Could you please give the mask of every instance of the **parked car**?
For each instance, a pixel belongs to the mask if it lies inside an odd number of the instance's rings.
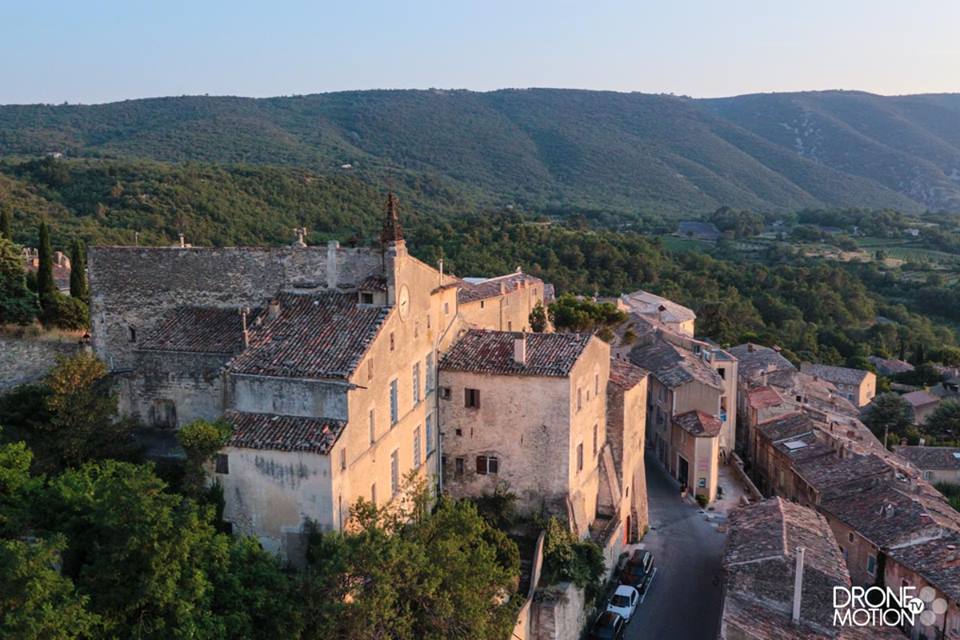
[[[597,618],[591,628],[589,640],[619,640],[623,637],[625,626],[625,621],[619,614],[608,611],[603,611]]]
[[[653,570],[653,555],[649,550],[636,549],[621,570],[619,578],[620,583],[629,585],[640,589],[641,585],[648,581]]]
[[[617,587],[606,608],[608,612],[616,613],[623,618],[625,622],[629,622],[636,608],[640,598],[639,593],[634,587],[622,584]]]

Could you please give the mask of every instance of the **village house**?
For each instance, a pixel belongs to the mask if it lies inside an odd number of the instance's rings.
[[[876,394],[876,374],[864,370],[810,363],[801,363],[801,372],[829,382],[836,386],[840,393],[849,400],[860,409],[870,403]]]
[[[625,535],[630,542],[638,540],[644,535],[649,525],[644,455],[646,443],[646,404],[648,393],[648,372],[628,362],[620,360],[611,360],[607,394],[607,440],[610,446],[614,465],[617,471],[617,478],[623,498],[619,511],[623,514]],[[607,493],[612,501],[616,500],[616,490],[612,486]]]
[[[714,223],[699,221],[679,221],[676,235],[681,237],[713,242],[721,237],[721,233]]]
[[[91,314],[94,350],[109,366],[119,393],[121,411],[172,437],[173,430],[194,420],[224,418],[234,427],[231,438],[211,470],[224,487],[225,517],[235,531],[256,536],[266,548],[296,559],[302,552],[307,521],[326,529],[342,529],[352,506],[360,497],[382,506],[391,501],[410,472],[439,476],[439,428],[437,363],[464,326],[457,299],[457,280],[407,254],[395,198],[389,197],[379,248],[306,247],[301,241],[283,248],[99,247],[90,251]]]
[[[916,631],[908,626],[903,631],[912,637],[947,640],[960,640],[960,533],[952,531],[941,537],[889,550],[884,573],[884,583],[889,585],[913,586],[918,594],[923,593],[927,588],[932,589],[926,611],[919,618]]]
[[[629,353],[630,361],[650,372],[647,406],[647,424],[653,434],[652,447],[658,459],[678,481],[713,500],[716,494],[716,482],[718,466],[729,450],[720,444],[733,442],[733,429],[726,412],[732,400],[725,395],[726,387],[724,378],[700,357],[669,342],[660,341],[636,348]],[[706,450],[717,452],[715,457],[697,456],[697,467],[691,466],[694,461],[684,456],[680,450],[690,453],[687,436],[701,440],[695,449],[702,454]],[[678,423],[675,418],[693,411],[711,418],[704,421],[688,417]],[[698,433],[694,437],[687,427]]]
[[[540,279],[525,273],[518,267],[515,273],[491,278],[481,278],[467,277],[458,282],[458,307],[464,321],[472,326],[502,331],[530,331],[529,322],[530,314],[538,304],[547,305],[552,301],[552,287],[549,287]]]
[[[905,394],[901,397],[909,406],[910,418],[913,425],[922,425],[937,408],[941,400],[938,396],[932,394],[924,390],[917,390]]]
[[[53,252],[52,267],[52,272],[55,285],[60,292],[66,294],[70,293],[70,283],[71,263],[70,258],[60,251]],[[24,265],[24,269],[29,273],[37,274],[39,266],[39,250],[35,248],[25,247],[22,251],[22,257]]]
[[[894,447],[895,453],[908,462],[922,474],[923,479],[933,484],[944,483],[960,486],[960,447],[914,446],[902,445]]]
[[[881,375],[891,377],[904,373],[908,373],[914,370],[914,366],[904,360],[883,358],[876,356],[869,356],[867,360],[874,365],[877,371]]]
[[[851,580],[836,540],[824,518],[811,509],[777,498],[773,498],[734,510],[730,515],[728,536],[723,561],[723,607],[719,637],[723,640],[818,640],[822,639],[861,640],[902,637],[897,630],[877,626],[859,627],[839,627],[834,624],[834,588],[851,586]]]
[[[629,314],[633,315],[665,328],[669,331],[690,337],[694,337],[696,315],[692,310],[668,299],[642,290],[622,295],[618,298],[617,307]]]

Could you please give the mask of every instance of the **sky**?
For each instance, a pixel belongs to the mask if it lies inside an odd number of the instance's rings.
[[[126,0],[0,0],[0,103],[98,103],[137,98],[189,94],[272,96],[374,88],[459,88],[483,90],[512,87],[561,87],[716,97],[759,92],[829,89],[857,89],[883,94],[960,91],[960,1],[954,0],[709,0],[633,1],[449,0],[445,2],[369,0],[314,1]]]

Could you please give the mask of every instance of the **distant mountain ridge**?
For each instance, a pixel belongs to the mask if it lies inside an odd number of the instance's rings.
[[[724,205],[761,210],[794,210],[810,207],[849,207],[960,211],[960,94],[887,97],[859,92],[837,91],[750,95],[719,99],[694,99],[662,95],[555,89],[529,89],[486,92],[427,90],[361,91],[259,99],[191,96],[136,100],[89,106],[0,106],[0,156],[62,152],[67,155],[302,166],[321,173],[351,170],[389,176],[391,172],[420,173],[470,189],[492,203],[543,206],[581,206],[628,212],[699,213]]]

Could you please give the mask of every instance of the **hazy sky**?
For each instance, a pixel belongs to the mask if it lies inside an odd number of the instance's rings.
[[[886,94],[960,91],[960,0],[760,0],[580,1],[501,0],[393,1],[312,1],[126,0],[122,2],[90,0],[0,0],[0,103],[69,102],[92,103],[151,96],[197,94],[268,96],[370,88],[464,88],[484,90],[506,87],[567,87],[720,96],[752,92],[834,88],[859,89]]]

